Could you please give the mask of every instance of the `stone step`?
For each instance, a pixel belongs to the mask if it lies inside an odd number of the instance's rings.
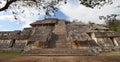
[[[85,55],[93,55],[95,54],[89,51],[90,50],[78,49],[35,49],[37,50],[32,50],[24,52],[23,54],[26,55],[42,55],[40,56],[45,55],[65,55],[69,56],[69,55],[73,56],[76,55],[74,56]]]

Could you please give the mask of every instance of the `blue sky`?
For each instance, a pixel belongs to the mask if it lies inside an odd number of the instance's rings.
[[[99,20],[99,16],[104,16],[112,14],[120,14],[120,8],[117,7],[120,6],[120,0],[115,0],[113,4],[111,5],[107,5],[109,4],[104,5],[101,9],[95,8],[94,9],[88,8],[82,5],[80,5],[76,2],[70,2],[66,4],[61,5],[57,8],[59,8],[59,11],[56,12],[56,16],[51,16],[51,18],[55,18],[64,19],[72,21],[72,20],[76,19],[78,20],[86,23],[90,21],[97,23],[104,23],[104,21],[103,20]],[[30,27],[29,24],[37,20],[44,19],[45,15],[44,17],[45,13],[42,11],[41,10],[40,15],[38,15],[36,14],[40,12],[38,11],[33,8],[28,9],[24,8],[22,8],[26,10],[27,11],[23,14],[21,14],[17,15],[17,16],[19,20],[15,21],[17,20],[14,20],[14,15],[11,14],[10,10],[7,10],[7,12],[0,12],[0,31],[6,31],[21,30],[26,27]],[[116,17],[119,19],[120,19],[120,17]],[[31,14],[34,13],[34,15]],[[17,11],[19,11],[18,9]]]
[[[13,30],[21,30],[23,25],[25,24],[23,22],[19,22],[15,21],[13,22],[5,20],[1,20],[0,23],[0,27],[1,29],[0,30],[3,30],[1,31],[6,30],[4,31],[8,30],[6,31]]]

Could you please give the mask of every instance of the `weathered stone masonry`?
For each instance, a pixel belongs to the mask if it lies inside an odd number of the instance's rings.
[[[49,18],[44,20],[34,22],[34,23],[29,24],[33,27],[27,28],[25,28],[21,31],[6,31],[0,32],[0,51],[10,51],[8,50],[22,51],[24,54],[29,55],[95,55],[93,54],[101,52],[105,51],[109,51],[120,50],[120,33],[118,32],[108,32],[106,27],[95,24],[91,26],[89,25],[84,24],[80,22],[71,22],[63,20],[53,18]]]

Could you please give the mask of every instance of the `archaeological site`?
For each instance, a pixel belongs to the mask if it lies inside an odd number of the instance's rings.
[[[96,55],[103,52],[110,51],[119,51],[120,49],[120,32],[111,32],[107,30],[110,29],[102,25],[98,24],[92,24],[92,25],[81,23],[83,22],[72,22],[60,19],[52,18],[47,18],[43,20],[39,20],[35,22],[30,24],[31,27],[29,28],[25,28],[21,31],[22,30],[8,31],[0,31],[0,51],[19,51],[24,55],[38,55],[42,56],[47,55],[59,55],[72,56],[89,55]]]

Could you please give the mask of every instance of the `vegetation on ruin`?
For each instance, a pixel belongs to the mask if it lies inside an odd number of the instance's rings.
[[[112,14],[110,15],[104,16],[100,16],[100,19],[104,19],[105,21],[106,26],[109,28],[109,31],[114,32],[120,32],[120,20],[119,20],[115,17],[120,16],[116,14]]]

